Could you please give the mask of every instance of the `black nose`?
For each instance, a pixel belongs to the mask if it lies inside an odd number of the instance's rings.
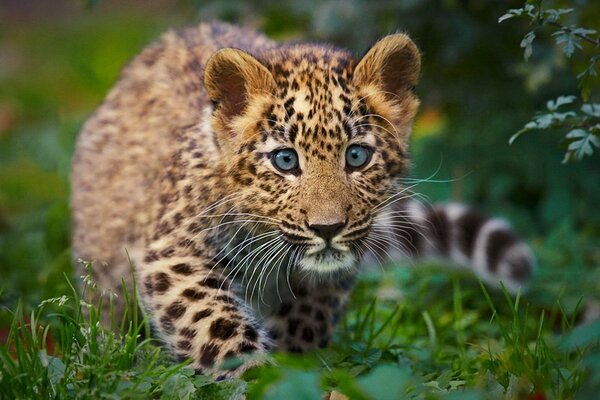
[[[346,224],[346,222],[338,222],[331,224],[315,224],[309,225],[309,228],[314,231],[317,235],[326,240],[330,240],[334,238],[337,234],[341,232],[343,228]]]

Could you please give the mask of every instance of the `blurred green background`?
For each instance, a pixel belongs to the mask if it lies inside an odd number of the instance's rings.
[[[432,178],[415,188],[433,200],[457,200],[475,204],[490,213],[507,217],[531,244],[539,258],[540,270],[530,296],[542,304],[553,301],[559,293],[572,308],[581,295],[596,296],[600,289],[600,163],[597,154],[579,163],[562,165],[561,133],[548,132],[530,135],[509,146],[507,139],[552,97],[579,93],[572,69],[578,70],[578,59],[567,60],[541,32],[531,60],[525,64],[519,44],[528,27],[525,20],[498,25],[498,17],[509,8],[522,6],[522,2],[485,0],[325,1],[213,1],[32,1],[6,0],[0,1],[0,224],[0,307],[13,307],[19,298],[32,308],[42,299],[69,291],[64,275],[72,276],[69,242],[69,169],[74,140],[85,118],[94,110],[117,78],[120,68],[146,44],[157,38],[166,29],[218,18],[254,27],[279,40],[315,40],[332,42],[360,54],[382,35],[397,31],[407,31],[423,50],[423,71],[418,93],[423,101],[413,138],[414,178]],[[597,26],[600,19],[600,2],[579,0],[570,2],[577,8],[573,16],[584,26]],[[0,317],[0,325],[9,321]]]

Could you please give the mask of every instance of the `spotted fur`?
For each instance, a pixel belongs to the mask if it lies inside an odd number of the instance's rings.
[[[361,264],[388,258],[436,254],[470,266],[491,283],[503,279],[512,289],[525,282],[532,272],[533,260],[529,250],[502,221],[485,217],[468,207],[453,204],[428,206],[413,201],[401,181],[409,169],[408,139],[418,104],[414,91],[420,68],[419,50],[405,34],[387,35],[359,59],[344,50],[325,45],[306,44],[280,45],[257,33],[224,24],[214,23],[167,33],[158,42],[146,48],[124,70],[118,82],[84,126],[78,140],[72,172],[74,232],[73,245],[76,257],[95,260],[94,275],[99,284],[118,292],[121,279],[129,280],[128,250],[140,288],[140,298],[157,332],[178,358],[191,359],[197,371],[222,376],[237,375],[252,363],[226,371],[224,361],[248,353],[264,353],[275,347],[298,353],[327,345]],[[294,149],[300,159],[298,168],[283,174],[272,162],[273,153],[282,148]],[[360,169],[351,169],[345,160],[346,149],[354,143],[371,149],[369,162]]]

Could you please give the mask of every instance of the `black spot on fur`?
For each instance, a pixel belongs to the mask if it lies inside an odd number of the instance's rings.
[[[325,321],[326,318],[324,314],[321,310],[316,310],[315,315],[315,319],[318,321]]]
[[[500,260],[502,257],[505,251],[518,242],[518,239],[514,233],[505,229],[494,230],[488,237],[486,249],[488,265],[488,269],[491,271],[496,271]]]
[[[258,337],[258,333],[256,329],[253,327],[249,325],[246,325],[244,329],[244,337],[248,340],[254,342],[256,341]]]
[[[268,335],[272,340],[277,340],[280,336],[280,334],[278,330],[273,328],[274,329],[269,330]]]
[[[175,253],[175,249],[173,247],[169,247],[165,249],[164,249],[160,252],[160,256],[166,258],[170,257]]]
[[[203,280],[199,281],[198,283],[203,286],[215,289],[217,289],[221,286],[221,282],[217,279],[212,277],[208,277]]]
[[[236,330],[239,325],[237,322],[228,320],[223,318],[219,318],[212,323],[209,330],[211,337],[220,339],[225,340],[231,338],[236,332]]]
[[[196,322],[200,320],[209,317],[211,314],[212,316],[213,311],[209,309],[205,309],[195,313],[193,317],[193,322]]]
[[[294,143],[298,132],[298,128],[297,124],[294,124],[290,126],[289,131],[289,141],[292,143]]]
[[[177,245],[180,247],[185,248],[192,247],[196,244],[195,243],[193,240],[189,239],[184,239],[180,241],[179,241]]]
[[[291,346],[289,346],[288,351],[292,353],[296,353],[298,354],[303,353],[303,351],[300,347],[293,345]]]
[[[308,304],[301,304],[299,308],[299,312],[303,314],[310,314],[311,310],[312,312],[312,307]]]
[[[183,350],[187,351],[191,350],[192,346],[190,342],[187,340],[181,340],[177,342],[177,348]]]
[[[167,315],[163,315],[160,319],[160,324],[162,329],[168,334],[172,334],[175,332],[175,328],[169,316]]]
[[[395,229],[394,234],[399,243],[401,243],[400,247],[406,250],[411,256],[418,256],[421,252],[422,242],[423,238],[421,233],[417,224],[409,218],[404,216],[397,216],[397,226],[405,226],[408,228],[402,229]]]
[[[254,344],[245,342],[240,345],[239,350],[240,353],[248,353],[257,350],[257,346]]]
[[[349,141],[352,137],[352,129],[348,121],[346,120],[344,120],[342,124],[342,127],[343,131]]]
[[[199,291],[192,288],[187,288],[182,292],[182,296],[183,296],[189,300],[195,301],[200,300],[205,298],[207,294],[204,292]]]
[[[302,331],[302,337],[301,335],[302,340],[303,340],[310,343],[311,342],[313,342],[314,338],[314,334],[313,329],[309,327],[305,327]]]
[[[200,363],[204,366],[209,368],[213,366],[215,359],[218,355],[220,350],[219,346],[213,343],[207,343],[209,344],[204,344],[200,350]]]
[[[180,302],[176,302],[167,307],[166,312],[171,318],[176,319],[180,318],[185,312],[186,311],[186,307],[181,303]]]
[[[467,211],[456,221],[458,237],[457,238],[458,244],[462,252],[468,257],[472,257],[475,246],[476,239],[480,229],[486,220],[485,216],[476,210],[472,209]]]
[[[319,335],[323,336],[324,335],[326,334],[328,330],[328,326],[326,322],[325,324],[324,322],[320,324],[319,325]]]
[[[152,250],[147,252],[144,258],[144,262],[147,263],[153,262],[159,260],[160,257],[159,256],[157,252]]]
[[[197,233],[201,231],[202,229],[202,227],[197,223],[193,222],[188,225],[187,230],[190,233]]]
[[[159,293],[163,293],[167,291],[171,286],[171,281],[169,277],[166,273],[162,272],[154,274],[154,290]]]
[[[435,208],[431,208],[428,213],[428,219],[431,224],[433,236],[437,244],[437,247],[440,253],[444,255],[447,255],[449,251],[450,235],[449,225],[448,221],[447,216],[443,209]]]
[[[186,327],[184,328],[182,328],[179,332],[179,334],[189,339],[191,339],[195,337],[197,333],[196,330]]]
[[[301,321],[298,319],[294,318],[290,318],[288,322],[288,330],[287,328],[288,333],[290,336],[294,336],[296,333],[299,325]]]
[[[529,258],[524,256],[521,256],[517,258],[511,256],[510,263],[510,268],[511,270],[510,274],[511,278],[516,280],[525,281],[531,277],[533,270],[532,264]]]
[[[184,275],[189,275],[193,272],[192,269],[189,264],[184,263],[181,263],[171,266],[171,270],[176,273]]]
[[[283,317],[284,317],[287,315],[288,315],[292,308],[292,304],[290,303],[283,303],[280,308],[277,315]]]
[[[153,276],[149,275],[145,278],[144,282],[144,286],[146,290],[146,293],[151,296],[153,292],[153,286],[152,277]]]
[[[215,298],[218,301],[225,302],[230,304],[234,304],[236,303],[235,299],[230,296],[226,295],[220,295]]]
[[[295,97],[291,97],[284,103],[284,107],[286,112],[286,117],[288,118],[292,117],[295,111],[293,107],[293,104],[295,100]]]

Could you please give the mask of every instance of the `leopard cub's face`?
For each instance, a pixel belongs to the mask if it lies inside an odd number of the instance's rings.
[[[282,249],[272,257],[284,254],[293,255],[299,266],[307,271],[332,272],[353,267],[363,250],[363,240],[369,233],[378,206],[393,194],[394,180],[407,169],[406,141],[418,102],[412,91],[418,75],[419,56],[415,45],[404,35],[392,35],[379,42],[357,64],[348,53],[327,48],[310,46],[296,46],[262,55],[261,61],[239,50],[225,49],[213,56],[206,68],[205,80],[209,94],[216,104],[213,123],[220,147],[225,155],[233,192],[238,193],[235,210],[262,222],[262,232],[273,234],[273,245]]]

